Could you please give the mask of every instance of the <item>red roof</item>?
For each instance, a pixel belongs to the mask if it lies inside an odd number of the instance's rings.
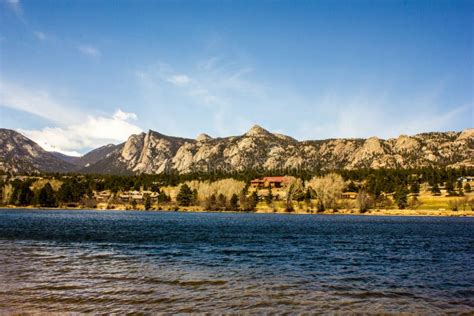
[[[273,183],[281,183],[286,182],[286,180],[284,176],[273,176],[271,177],[264,177],[260,179],[255,179],[251,180],[251,183],[262,183],[266,182]]]
[[[285,177],[281,176],[274,176],[272,177],[264,177],[263,179],[264,181],[273,182],[283,182],[285,181]]]

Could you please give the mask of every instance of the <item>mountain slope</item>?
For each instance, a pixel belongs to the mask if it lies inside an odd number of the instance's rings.
[[[235,171],[249,169],[285,169],[294,168],[313,169],[317,168],[324,169],[393,168],[409,168],[431,166],[449,167],[474,166],[474,129],[468,129],[462,132],[426,133],[410,136],[403,135],[396,138],[385,140],[374,137],[366,139],[335,139],[299,142],[288,136],[271,133],[259,126],[254,126],[244,135],[214,139],[202,133],[196,140],[167,136],[153,131],[130,136],[126,142],[118,146],[104,159],[81,170],[85,172],[132,173],[162,173],[173,170],[183,173],[218,170]]]
[[[73,169],[73,165],[57,157],[53,154],[44,150],[37,144],[31,140],[17,132],[12,130],[0,128],[0,171],[4,172],[19,173],[55,172],[67,172]]]
[[[106,158],[117,149],[120,145],[108,144],[95,149],[89,152],[82,156],[75,159],[73,163],[80,169],[94,164]]]
[[[373,137],[366,139],[337,139],[298,141],[288,136],[272,133],[258,126],[254,126],[244,135],[219,138],[213,138],[203,133],[195,139],[191,139],[168,136],[151,130],[146,133],[131,135],[127,141],[118,145],[107,145],[96,149],[81,157],[73,158],[47,152],[31,140],[12,130],[0,129],[0,171],[17,173],[38,172],[69,172],[126,174],[147,173],[152,174],[169,172],[173,170],[181,173],[200,172],[208,172],[216,170],[235,171],[250,169],[291,169],[298,168],[310,170],[319,169],[326,170],[337,169],[384,168],[413,168],[430,166],[443,167],[474,167],[474,129],[467,129],[462,132],[442,132],[424,133],[411,136],[402,135],[396,138],[386,140]]]

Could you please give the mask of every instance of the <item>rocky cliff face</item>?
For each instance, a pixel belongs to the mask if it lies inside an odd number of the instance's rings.
[[[300,142],[288,136],[272,133],[258,126],[253,126],[245,135],[214,139],[203,133],[194,140],[167,136],[153,131],[131,136],[127,142],[118,146],[104,159],[82,170],[86,172],[139,173],[161,173],[172,170],[184,173],[200,171],[224,170],[228,171],[260,168],[269,169],[303,168],[310,169],[318,168],[325,169],[392,168],[406,168],[430,166],[474,167],[474,129],[468,129],[462,132],[427,133],[410,136],[403,135],[397,138],[385,140],[374,137],[366,139],[336,139]]]
[[[73,165],[51,153],[46,151],[34,142],[26,137],[15,131],[7,129],[0,129],[0,172],[21,173],[52,172],[66,172],[72,169]]]
[[[168,136],[152,131],[130,136],[126,142],[118,145],[109,145],[98,148],[70,163],[44,150],[32,141],[18,133],[10,130],[0,129],[0,170],[18,173],[41,171],[46,172],[59,172],[76,171],[90,173],[110,173],[121,174],[144,173],[162,173],[173,170],[183,173],[202,171],[206,172],[214,170],[236,171],[248,169],[286,169],[290,168],[317,169],[400,168],[410,168],[430,166],[474,167],[474,129],[467,129],[462,132],[426,133],[411,136],[403,135],[396,138],[385,140],[374,137],[366,139],[334,139],[311,141],[298,141],[288,136],[272,133],[258,126],[254,126],[244,135],[221,138],[213,138],[203,133],[195,139],[190,139]]]

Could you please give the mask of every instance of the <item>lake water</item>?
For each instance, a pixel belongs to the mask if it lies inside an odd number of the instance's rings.
[[[432,314],[451,312],[474,312],[474,218],[333,216],[256,214],[153,212],[2,210],[0,214],[0,313],[19,312],[191,312],[293,312],[406,312]]]

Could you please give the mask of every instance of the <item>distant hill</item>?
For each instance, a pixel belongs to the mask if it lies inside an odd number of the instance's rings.
[[[189,139],[164,135],[151,130],[146,133],[132,135],[123,144],[102,146],[81,157],[60,157],[56,154],[48,153],[32,141],[16,132],[4,129],[0,130],[1,145],[0,160],[2,170],[17,173],[36,171],[45,171],[124,174],[141,173],[162,173],[173,170],[183,173],[200,171],[205,172],[216,170],[236,171],[248,169],[275,169],[298,168],[310,170],[319,169],[326,170],[337,169],[384,168],[413,168],[430,166],[439,167],[474,167],[474,129],[467,129],[461,132],[440,132],[424,133],[411,136],[404,135],[386,140],[373,137],[366,139],[337,139],[298,141],[288,136],[272,133],[256,125],[243,135],[220,138],[215,138],[202,134],[195,139]],[[33,152],[27,148],[34,148]]]
[[[12,173],[33,173],[41,171],[42,172],[67,172],[73,169],[74,165],[58,157],[56,153],[47,152],[37,144],[28,138],[15,131],[7,129],[0,129],[0,171]]]

